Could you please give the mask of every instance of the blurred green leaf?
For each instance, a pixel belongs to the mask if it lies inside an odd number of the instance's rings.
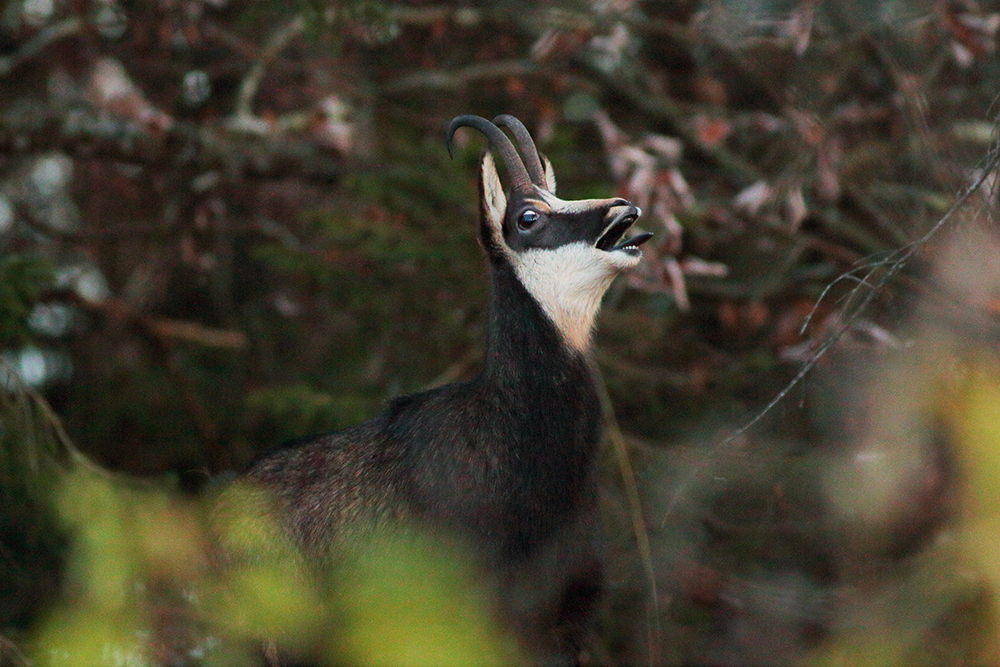
[[[974,367],[970,373],[965,387],[945,415],[957,437],[956,453],[964,481],[964,517],[959,534],[966,558],[985,580],[990,601],[987,610],[985,640],[977,658],[977,664],[997,664],[1000,660],[1000,558],[1000,506],[996,503],[1000,495],[1000,384],[997,364],[986,362]]]
[[[0,388],[0,518],[0,633],[12,626],[22,626],[55,595],[59,582],[66,537],[54,506],[54,498],[59,479],[70,464],[69,442],[48,404],[42,397],[12,381]]]
[[[27,324],[28,318],[42,290],[51,283],[53,276],[53,265],[46,259],[29,255],[13,254],[0,259],[0,348],[26,341],[31,335]]]
[[[143,667],[156,664],[152,659],[143,640],[142,627],[135,612],[114,614],[105,612],[97,612],[89,606],[74,607],[67,606],[59,609],[43,623],[36,635],[32,654],[33,664],[44,667]]]
[[[423,666],[512,665],[520,662],[517,652],[491,620],[484,591],[467,564],[458,561],[456,555],[466,552],[456,543],[424,534],[410,535],[397,534],[372,548],[366,545],[363,556],[338,574],[336,592],[344,617],[344,624],[338,627],[330,649],[331,664],[337,655],[346,656],[352,664],[409,667]]]

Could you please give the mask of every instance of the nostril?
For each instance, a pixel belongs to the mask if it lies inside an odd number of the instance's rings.
[[[631,206],[631,202],[625,199],[621,198],[615,198],[609,203],[608,208],[613,208],[619,206]]]

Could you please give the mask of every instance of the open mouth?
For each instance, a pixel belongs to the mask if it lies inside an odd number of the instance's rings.
[[[608,252],[619,251],[638,252],[638,246],[652,238],[653,234],[649,232],[643,232],[622,241],[622,238],[627,230],[634,224],[639,214],[638,208],[633,207],[614,220],[596,242],[595,247],[600,250]]]

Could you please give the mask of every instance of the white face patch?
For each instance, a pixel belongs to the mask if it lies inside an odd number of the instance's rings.
[[[507,202],[492,156],[486,152],[481,165],[481,177],[488,231],[496,245],[506,254],[520,281],[554,324],[568,346],[583,353],[589,346],[592,329],[604,294],[617,274],[637,266],[641,257],[639,252],[603,251],[583,241],[568,244],[555,248],[532,248],[522,252],[515,252],[504,242],[503,225]],[[546,180],[550,190],[538,190],[539,202],[554,211],[570,214],[602,208],[614,203],[616,199],[571,201],[562,200],[554,195],[555,182],[550,163],[545,159]]]
[[[622,252],[604,252],[583,242],[577,242],[551,249],[530,249],[521,253],[507,252],[520,281],[554,323],[557,329],[571,348],[583,352],[589,347],[591,332],[604,294],[616,276],[638,264],[640,257]]]

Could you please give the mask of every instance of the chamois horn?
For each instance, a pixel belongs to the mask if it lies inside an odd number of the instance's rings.
[[[499,153],[505,162],[514,190],[528,190],[532,183],[525,166],[508,136],[494,124],[484,118],[474,115],[459,115],[450,122],[446,132],[447,143],[450,155],[453,155],[453,142],[454,134],[459,127],[471,127],[478,130],[486,136],[489,141],[490,148]]]
[[[502,114],[493,119],[493,124],[500,127],[506,127],[512,132],[519,148],[522,159],[532,182],[539,187],[545,188],[544,171],[540,157],[531,135],[521,121],[509,114]]]

